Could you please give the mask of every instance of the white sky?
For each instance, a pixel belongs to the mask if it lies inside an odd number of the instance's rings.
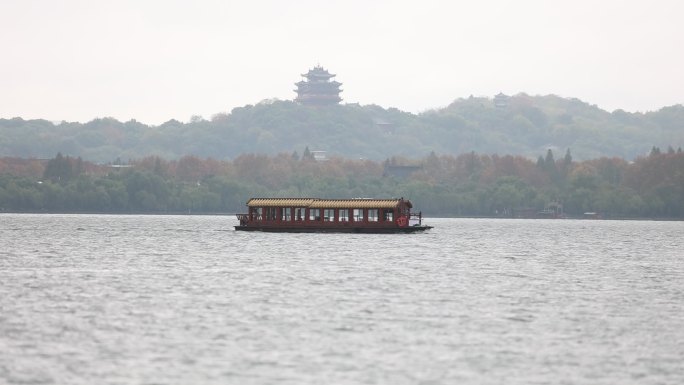
[[[580,0],[376,1],[368,0],[210,1],[130,0],[100,1],[0,0],[0,118],[37,118],[86,122],[98,117],[113,117],[122,121],[133,119],[149,124],[159,124],[172,118],[187,122],[192,115],[210,116],[269,98],[293,99],[295,84],[307,70],[319,63],[336,75],[342,85],[344,102],[394,107],[413,113],[446,106],[458,97],[491,96],[499,92],[574,97],[608,110],[647,111],[684,102],[684,0]]]

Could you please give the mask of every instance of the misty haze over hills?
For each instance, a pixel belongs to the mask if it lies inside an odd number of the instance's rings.
[[[321,107],[303,106],[291,101],[270,100],[233,109],[230,113],[218,113],[209,120],[195,116],[187,123],[171,120],[157,126],[149,126],[135,121],[121,122],[111,118],[96,119],[86,123],[67,122],[55,123],[44,120],[0,119],[0,157],[50,158],[59,153],[102,163],[135,159],[153,155],[168,159],[176,159],[186,155],[219,159],[232,159],[243,153],[301,153],[306,148],[327,152],[328,156],[381,160],[393,156],[420,158],[432,152],[439,154],[459,154],[469,152],[495,154],[512,154],[535,158],[551,149],[560,155],[569,148],[576,159],[589,159],[601,157],[618,157],[630,159],[647,154],[654,145],[663,148],[684,146],[684,106],[677,105],[646,113],[631,113],[620,110],[609,112],[573,98],[519,94],[508,97],[501,95],[497,98],[473,97],[457,99],[447,107],[414,114],[391,108],[387,109],[374,105],[345,104]]]

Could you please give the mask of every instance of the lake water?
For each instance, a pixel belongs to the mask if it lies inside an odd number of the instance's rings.
[[[426,219],[435,228],[427,233],[394,235],[276,234],[233,231],[234,216],[211,216],[0,215],[0,384],[684,384],[684,222],[454,219]]]

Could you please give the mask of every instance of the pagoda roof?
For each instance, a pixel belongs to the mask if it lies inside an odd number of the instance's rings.
[[[402,202],[406,202],[409,208],[413,206],[408,200],[392,198],[393,199],[367,199],[363,198],[343,199],[329,199],[307,198],[252,198],[247,203],[247,207],[298,207],[321,208],[346,208],[350,209],[355,208],[392,208],[396,207]]]
[[[329,89],[334,89],[339,87],[343,84],[342,83],[334,81],[335,82],[313,82],[301,81],[293,84],[301,88],[305,88],[310,89],[314,88],[318,89],[322,88]]]
[[[329,73],[327,70],[320,66],[317,66],[312,69],[311,69],[305,74],[301,74],[301,76],[309,78],[310,77],[316,77],[329,78],[334,77],[337,75]]]

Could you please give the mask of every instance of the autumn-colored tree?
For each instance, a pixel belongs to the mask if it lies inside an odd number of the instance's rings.
[[[557,169],[568,168],[553,179],[545,167],[547,160],[543,156],[539,167],[533,159],[520,156],[468,153],[457,156],[432,154],[421,159],[394,157],[387,159],[388,163],[417,165],[416,170],[407,178],[383,175],[384,163],[370,160],[332,157],[325,161],[298,161],[285,152],[275,156],[244,154],[231,161],[187,157],[169,161],[156,156],[131,161],[129,167],[111,169],[59,154],[45,164],[44,180],[37,182],[30,169],[44,164],[35,160],[0,159],[0,207],[6,210],[137,212],[228,212],[242,209],[246,200],[253,196],[313,196],[325,198],[403,196],[410,199],[426,213],[434,215],[511,215],[517,208],[539,210],[552,201],[561,201],[567,215],[581,215],[586,211],[599,211],[607,217],[639,216],[684,218],[684,154],[677,152],[657,153],[628,162],[620,158],[601,158],[583,161],[568,161],[569,150],[563,160],[553,161]]]

